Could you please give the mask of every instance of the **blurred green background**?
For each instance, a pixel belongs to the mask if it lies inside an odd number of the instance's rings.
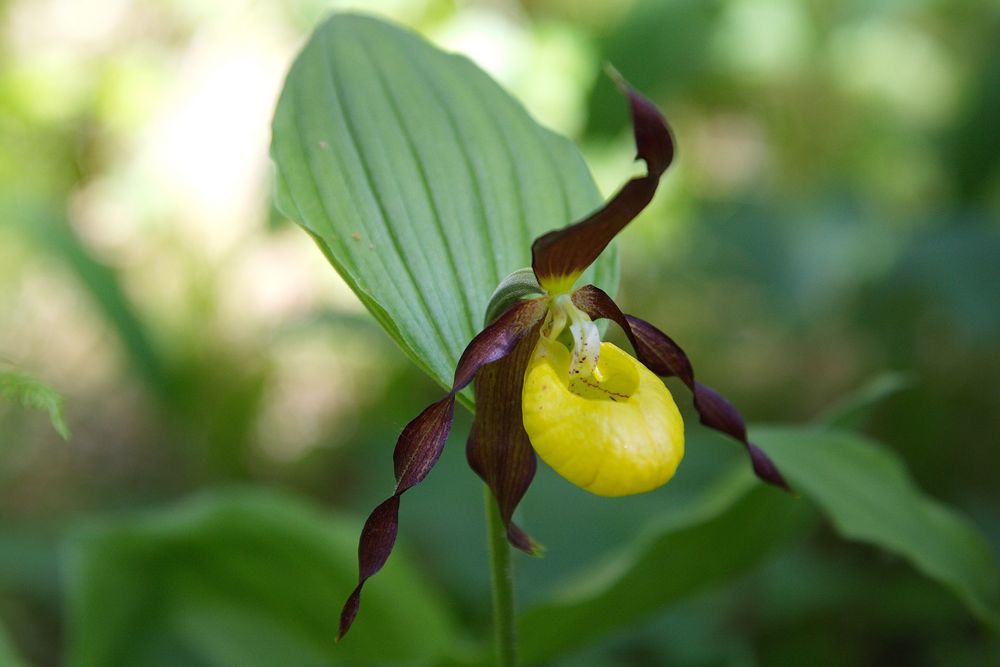
[[[329,650],[346,664],[447,664],[474,659],[488,630],[488,582],[479,483],[463,461],[464,414],[437,471],[403,503],[401,562],[370,588],[356,640],[303,658],[303,637],[332,636],[332,621],[354,575],[353,551],[362,516],[392,487],[390,449],[401,427],[439,394],[379,329],[308,238],[270,205],[269,123],[284,73],[313,26],[332,9],[361,8],[409,25],[442,47],[466,53],[522,101],[542,123],[577,140],[605,194],[629,176],[632,147],[622,101],[600,71],[607,60],[658,103],[672,124],[680,151],[653,205],[622,236],[622,306],[660,325],[685,347],[701,377],[726,393],[752,422],[807,422],[872,380],[900,387],[874,410],[864,429],[901,456],[922,488],[972,518],[1000,553],[1000,9],[996,2],[809,0],[552,0],[323,2],[319,0],[0,0],[0,364],[43,380],[63,394],[71,441],[62,441],[41,413],[0,401],[0,665],[323,665]],[[996,645],[957,602],[898,562],[872,549],[842,542],[822,523],[727,586],[692,596],[615,636],[594,638],[559,665],[989,665]],[[567,574],[618,545],[701,481],[699,457],[738,455],[695,434],[676,489],[626,502],[599,503],[543,469],[524,506],[524,521],[550,551],[543,561],[519,560],[520,598],[526,604],[546,596]],[[461,637],[444,658],[435,635]]]

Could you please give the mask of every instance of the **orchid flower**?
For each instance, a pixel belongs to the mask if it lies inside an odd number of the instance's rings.
[[[647,174],[630,179],[605,205],[581,221],[540,236],[532,243],[532,268],[513,273],[498,289],[487,312],[487,326],[470,342],[458,362],[451,391],[410,422],[400,434],[393,456],[396,484],[393,494],[374,509],[363,527],[359,548],[359,581],[343,607],[338,638],[347,632],[357,615],[363,584],[383,567],[397,536],[400,496],[426,477],[440,456],[449,434],[457,394],[475,380],[476,412],[466,451],[469,464],[492,490],[511,545],[533,555],[540,546],[512,521],[513,512],[528,488],[536,471],[536,454],[571,483],[601,496],[619,496],[649,491],[669,482],[684,454],[683,420],[661,377],[677,377],[690,389],[701,423],[744,444],[757,477],[768,483],[789,489],[779,470],[763,451],[748,440],[742,415],[723,396],[695,380],[691,363],[678,344],[650,323],[623,313],[608,294],[591,284],[574,289],[577,279],[627,224],[651,202],[661,176],[673,160],[674,146],[668,125],[656,107],[612,71],[611,76],[628,99],[638,158],[645,162]],[[602,340],[595,320],[610,319],[624,331],[636,356]]]

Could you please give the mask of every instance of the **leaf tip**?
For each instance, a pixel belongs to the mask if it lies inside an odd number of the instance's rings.
[[[605,61],[603,68],[605,73],[619,89],[625,92],[629,89],[629,85],[622,74],[620,72],[610,61]]]

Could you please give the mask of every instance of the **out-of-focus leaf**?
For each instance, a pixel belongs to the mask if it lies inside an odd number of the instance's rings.
[[[776,461],[794,489],[813,500],[844,537],[872,544],[907,559],[923,574],[949,587],[982,622],[1000,629],[1000,579],[994,557],[985,539],[969,521],[944,505],[922,494],[897,458],[874,443],[856,434],[832,431],[809,431],[773,428],[753,431],[753,439]]]
[[[627,75],[631,83],[655,101],[710,80],[713,62],[710,56],[712,29],[724,4],[716,0],[638,0],[632,4],[628,16],[600,39],[598,46],[600,60],[612,63]],[[625,130],[627,119],[615,113],[618,94],[607,81],[597,78],[589,94],[586,134],[590,136],[608,137]]]
[[[1000,104],[1000,39],[1000,25],[994,13],[991,29],[984,36],[992,34],[992,39],[987,36],[983,43],[986,51],[982,56],[983,65],[975,74],[977,80],[969,88],[964,107],[959,113],[946,136],[945,147],[945,156],[950,163],[945,171],[955,182],[961,201],[988,200],[991,192],[995,193],[996,180],[1000,170],[1000,135],[992,129],[995,124],[996,110]]]
[[[565,139],[539,126],[514,99],[467,59],[437,50],[414,33],[362,15],[335,15],[318,28],[291,69],[274,116],[271,153],[277,168],[277,205],[311,234],[336,269],[406,353],[442,386],[448,386],[461,352],[480,328],[490,293],[506,275],[530,264],[530,244],[537,235],[579,219],[601,204],[600,195],[577,149]],[[617,283],[617,255],[612,248],[583,278],[614,294]]]
[[[817,423],[827,428],[850,430],[861,428],[875,406],[904,389],[911,386],[912,382],[909,377],[902,373],[888,372],[879,375],[828,409],[817,419]]]
[[[18,403],[26,408],[43,410],[47,412],[50,421],[53,427],[65,441],[71,436],[63,415],[63,397],[53,389],[36,378],[20,372],[0,370],[0,395],[4,398]]]
[[[428,664],[452,648],[452,625],[445,611],[401,556],[395,556],[366,593],[366,609],[348,639],[338,645],[334,640],[340,605],[356,579],[357,522],[319,513],[291,499],[267,493],[246,491],[199,498],[168,510],[97,522],[83,531],[71,542],[66,561],[68,590],[69,664],[74,667],[133,667],[177,665],[243,666]]]
[[[18,655],[6,633],[2,625],[0,625],[0,667],[28,667],[28,664],[21,658]]]
[[[527,610],[520,622],[523,655],[527,664],[542,663],[636,621],[747,569],[803,526],[811,514],[808,504],[757,486],[749,474],[740,474],[717,486],[684,511],[649,529],[638,542],[599,567],[577,576],[551,600]],[[978,616],[991,625],[997,623],[998,585],[996,568],[986,542],[973,526],[949,509],[918,492],[899,462],[878,446],[859,436],[833,430],[755,429],[751,438],[774,459],[794,489],[814,500],[844,536],[874,544],[910,560],[922,573],[945,584]]]
[[[885,317],[899,317],[901,313],[918,311],[922,316],[942,317],[964,335],[992,342],[1000,331],[1000,309],[991,307],[995,301],[996,285],[1000,283],[1000,231],[994,227],[990,216],[977,213],[963,218],[964,226],[948,229],[933,229],[915,237],[903,251],[893,271],[882,281],[874,295],[873,307],[887,312],[876,321],[881,323]]]
[[[808,509],[781,492],[760,485],[746,467],[741,466],[735,474],[725,479],[689,507],[648,528],[637,541],[609,560],[576,576],[549,601],[530,608],[520,617],[519,628],[522,656],[526,664],[543,664],[564,652],[582,647],[610,632],[630,625],[667,605],[708,589],[750,567],[807,525]]]
[[[55,604],[59,597],[59,583],[55,576],[58,569],[56,552],[61,528],[58,524],[41,525],[37,522],[27,525],[22,521],[3,516],[0,520],[0,598],[9,594],[26,594],[39,599],[44,599]]]
[[[27,197],[14,196],[8,197],[6,192],[0,192],[0,224],[11,224],[39,248],[65,263],[73,271],[104,317],[117,333],[136,371],[161,399],[170,400],[171,389],[167,363],[134,305],[126,293],[114,268],[95,257],[62,213]]]

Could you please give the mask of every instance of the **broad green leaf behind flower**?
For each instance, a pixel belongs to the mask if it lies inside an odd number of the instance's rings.
[[[816,515],[829,519],[843,537],[863,542],[905,559],[924,575],[948,588],[985,625],[995,628],[1000,620],[1000,588],[996,563],[982,534],[963,516],[918,490],[899,460],[880,445],[856,433],[809,428],[773,427],[752,429],[753,439],[773,458],[803,499],[794,503],[774,490],[758,486],[745,469],[707,489],[701,498],[654,521],[635,541],[611,556],[574,575],[548,599],[525,610],[520,619],[522,655],[525,665],[544,664],[636,623],[679,602],[739,575],[812,525]]]
[[[571,654],[615,631],[634,626],[671,605],[715,587],[748,570],[804,531],[811,521],[806,505],[790,501],[787,495],[761,485],[744,465],[724,474],[684,505],[668,508],[627,545],[572,574],[549,598],[528,608],[520,616],[518,627],[524,665],[547,665],[556,657]]]
[[[481,328],[485,307],[494,288],[507,274],[530,264],[530,241],[541,234],[575,221],[600,206],[603,201],[575,145],[535,123],[521,105],[466,58],[439,51],[412,32],[369,17],[345,14],[333,16],[316,30],[291,69],[275,113],[271,154],[276,165],[278,207],[311,234],[332,264],[387,331],[419,366],[444,386],[450,386],[452,373],[463,349]],[[618,272],[617,254],[612,247],[581,279],[615,293]]]
[[[336,644],[335,623],[342,591],[355,580],[357,523],[282,494],[246,489],[232,489],[195,497],[166,509],[88,521],[70,540],[62,556],[68,594],[66,607],[69,630],[67,665],[74,667],[149,667],[167,665],[229,665],[236,666],[438,664],[455,640],[453,620],[446,607],[402,556],[387,565],[381,582],[368,592],[367,613],[358,623],[350,643]]]
[[[947,506],[923,494],[910,477],[903,463],[889,451],[859,435],[843,431],[802,432],[787,428],[756,429],[755,434],[762,446],[788,476],[794,487],[811,500],[845,538],[868,543],[905,559],[923,574],[947,587],[987,626],[1000,630],[1000,573],[988,543],[973,523]]]

